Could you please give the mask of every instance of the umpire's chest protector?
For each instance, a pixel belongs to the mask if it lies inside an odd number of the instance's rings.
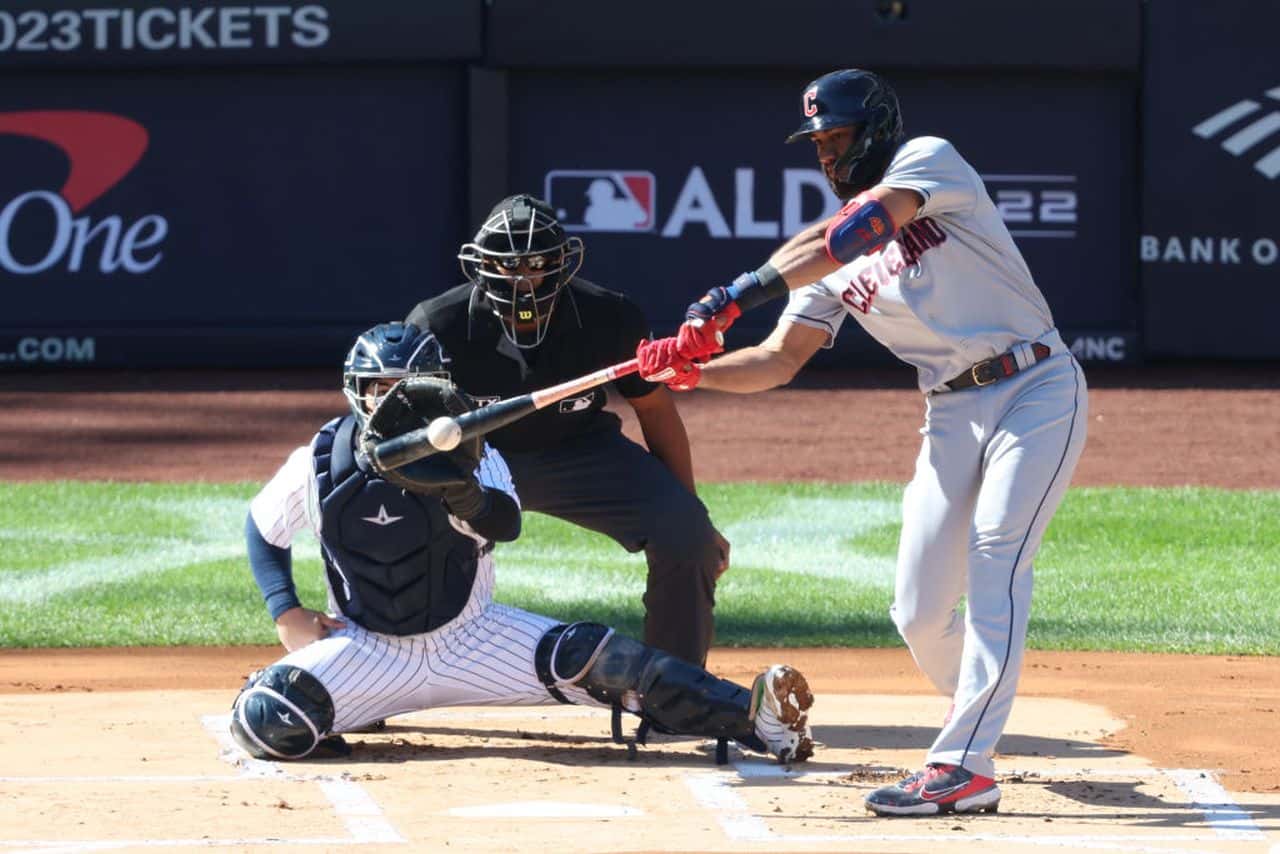
[[[382,480],[361,465],[354,452],[355,418],[348,416],[326,425],[312,445],[321,516],[321,539],[330,586],[345,615],[373,631],[400,636],[431,631],[455,618],[468,601],[477,571],[478,542],[452,528],[440,500],[407,492]]]

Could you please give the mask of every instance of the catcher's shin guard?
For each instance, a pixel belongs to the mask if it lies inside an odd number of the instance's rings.
[[[273,665],[253,675],[236,699],[232,711],[230,728],[235,741],[252,756],[259,759],[299,759],[308,755],[325,739],[334,721],[334,707],[328,691],[313,675],[299,668],[285,665]]]
[[[556,686],[574,685],[600,702],[632,712],[661,732],[733,739],[751,749],[767,752],[749,717],[750,693],[744,687],[716,678],[703,669],[598,624],[576,623],[554,627],[543,637],[537,649],[536,662],[537,673],[554,697],[563,699]]]

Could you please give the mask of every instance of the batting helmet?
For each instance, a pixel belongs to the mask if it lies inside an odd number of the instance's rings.
[[[363,427],[370,411],[377,401],[366,390],[370,381],[376,379],[396,380],[409,376],[436,376],[447,380],[451,377],[445,365],[450,361],[432,332],[401,322],[391,322],[375,326],[360,335],[347,355],[343,375],[343,391],[359,424]]]
[[[788,144],[817,132],[851,126],[854,130],[849,146],[837,159],[827,176],[834,192],[842,199],[847,199],[872,186],[882,177],[893,155],[904,139],[902,120],[896,95],[886,82],[873,72],[857,69],[845,69],[826,74],[812,81],[804,88],[801,107],[806,120],[787,139]]]
[[[463,245],[458,255],[463,272],[479,294],[483,295],[498,318],[508,339],[519,348],[537,347],[545,337],[560,291],[575,275],[582,262],[584,247],[579,237],[568,238],[546,202],[524,193],[503,199],[491,211],[471,242]]]

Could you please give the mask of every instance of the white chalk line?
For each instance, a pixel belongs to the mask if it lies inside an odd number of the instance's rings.
[[[356,782],[338,775],[318,775],[303,777],[283,771],[280,763],[272,763],[250,757],[235,744],[229,732],[230,714],[204,716],[201,720],[202,726],[219,745],[219,759],[241,768],[244,776],[249,778],[280,777],[297,780],[307,779],[318,784],[330,802],[336,815],[351,836],[350,844],[389,843],[402,843],[406,842],[386,818],[374,799]]]
[[[46,841],[42,840],[0,840],[0,849],[37,852],[114,850],[131,847],[192,847],[297,844],[310,845],[405,843],[370,795],[355,782],[340,775],[291,773],[278,764],[250,758],[233,743],[228,730],[229,714],[203,716],[202,725],[218,744],[220,759],[239,768],[238,775],[116,775],[96,776],[0,777],[0,782],[43,783],[94,782],[177,784],[199,782],[228,783],[267,778],[318,784],[350,836],[346,837],[131,840]],[[981,833],[945,837],[950,841],[985,842],[1171,852],[1166,844],[1191,844],[1224,841],[1263,841],[1267,837],[1222,787],[1210,769],[1060,767],[1004,771],[1002,778],[1020,776],[1029,782],[1070,779],[1170,779],[1188,798],[1191,806],[1202,813],[1215,835],[1121,835],[1087,834],[1028,836]],[[847,777],[848,771],[805,771],[755,759],[732,762],[733,771],[688,772],[682,776],[697,803],[712,814],[728,839],[736,841],[807,844],[861,842],[936,842],[942,834],[781,834],[773,832],[765,818],[755,815],[733,786],[733,780]],[[432,710],[421,717],[474,719],[476,714]],[[581,714],[555,715],[576,717],[600,714],[595,709],[573,709]],[[484,717],[512,716],[510,712],[481,712]]]
[[[1265,841],[1265,836],[1249,815],[1237,805],[1211,772],[1192,769],[1166,769],[1165,773],[1189,799],[1193,806],[1202,812],[1219,837],[1226,839],[1256,841]]]
[[[35,854],[52,854],[144,848],[194,847],[222,847],[234,849],[241,849],[251,846],[306,845],[321,846],[337,846],[353,844],[349,837],[313,837],[309,838],[251,837],[249,838],[151,839],[103,840],[68,842],[55,842],[36,840],[0,840],[0,848],[7,854],[21,854],[26,851]]]
[[[1200,811],[1215,834],[1211,837],[1203,834],[1123,835],[1098,834],[1030,835],[967,833],[962,837],[946,834],[946,841],[993,842],[1061,847],[1074,846],[1083,848],[1163,852],[1199,850],[1167,848],[1166,842],[1183,845],[1224,841],[1265,841],[1265,834],[1218,783],[1212,771],[1201,769],[1093,769],[1081,767],[1034,771],[1011,771],[1001,776],[1020,776],[1029,781],[1071,778],[1096,779],[1169,779],[1188,797],[1191,807]],[[944,834],[776,834],[765,819],[755,813],[734,787],[735,780],[843,777],[849,773],[837,771],[809,772],[756,760],[732,762],[733,771],[714,771],[684,774],[685,782],[698,805],[712,813],[727,838],[736,842],[809,844],[863,842],[937,842]]]
[[[1014,844],[1031,846],[1070,847],[1100,850],[1115,850],[1169,854],[1215,854],[1215,849],[1201,848],[1169,847],[1160,843],[1165,842],[1183,845],[1189,842],[1220,842],[1217,838],[1158,836],[1100,836],[1078,835],[1042,836],[1003,834],[973,834],[940,833],[932,835],[925,834],[903,835],[878,834],[850,835],[775,836],[771,841],[781,843],[815,844],[819,843],[878,842],[900,843],[904,842],[937,843],[941,841],[950,842]]]
[[[355,781],[336,775],[290,773],[278,764],[250,758],[235,745],[228,730],[229,714],[202,716],[201,725],[219,746],[219,759],[238,768],[240,773],[232,775],[200,775],[2,776],[0,783],[21,783],[25,785],[77,783],[148,784],[233,783],[269,779],[317,784],[328,800],[336,816],[349,835],[340,837],[280,837],[136,839],[122,840],[0,840],[0,848],[7,852],[78,852],[161,847],[217,847],[240,848],[271,845],[301,845],[344,846],[370,844],[402,844],[407,842],[387,819],[374,799]]]
[[[699,806],[711,813],[728,839],[732,841],[771,842],[775,840],[775,836],[765,820],[753,813],[743,799],[730,785],[731,776],[724,772],[684,773],[684,781]]]
[[[403,843],[407,842],[395,829],[385,817],[376,802],[363,788],[353,781],[340,779],[330,779],[317,781],[334,808],[336,815],[346,828],[356,844],[381,843]]]
[[[59,775],[55,776],[0,776],[0,783],[47,784],[105,782],[154,783],[226,782],[236,782],[242,780],[242,775]]]

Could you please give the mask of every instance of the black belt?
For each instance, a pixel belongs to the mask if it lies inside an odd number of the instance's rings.
[[[976,386],[986,386],[1018,373],[1020,369],[1013,351],[976,363],[966,372],[945,383],[950,390],[960,390]],[[1031,343],[1031,349],[1034,360],[1037,363],[1050,355],[1051,351],[1049,347],[1040,343]]]

